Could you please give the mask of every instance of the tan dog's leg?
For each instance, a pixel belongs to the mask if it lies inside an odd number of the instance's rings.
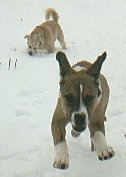
[[[45,43],[44,45],[44,49],[48,51],[48,53],[51,53],[55,51],[55,47],[54,44],[49,43]]]
[[[94,146],[94,150],[95,150],[97,154],[99,159],[101,160],[105,160],[110,158],[114,156],[115,154],[113,149],[111,148],[113,147],[108,146],[106,140],[105,136],[104,123],[104,116],[105,118],[104,112],[101,106],[99,105],[94,112],[92,117],[90,121],[89,122],[89,127],[91,138],[91,140]]]
[[[66,44],[64,40],[64,36],[62,30],[60,30],[60,31],[57,38],[61,45],[63,49],[66,49]]]
[[[51,127],[53,138],[55,150],[56,153],[54,162],[53,164],[54,168],[65,169],[67,169],[69,165],[69,159],[68,150],[65,138],[66,132],[65,127],[67,123],[68,122],[66,116],[65,118],[65,114],[62,112],[59,102],[56,107],[56,109],[54,113],[53,118],[51,125]]]

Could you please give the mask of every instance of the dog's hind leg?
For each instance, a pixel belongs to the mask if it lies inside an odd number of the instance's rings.
[[[67,169],[69,165],[69,160],[68,149],[65,138],[66,132],[65,127],[67,123],[67,118],[66,118],[64,113],[61,111],[60,104],[57,104],[57,106],[53,116],[53,121],[52,119],[51,127],[53,139],[55,150],[56,156],[55,154],[55,159],[53,164],[54,168],[65,169]]]
[[[57,39],[60,43],[60,44],[64,50],[65,48],[66,50],[66,43],[65,42],[63,33],[61,29],[60,29]]]
[[[55,47],[54,44],[50,43],[45,43],[44,45],[44,49],[47,50],[48,53],[51,53],[55,51]]]

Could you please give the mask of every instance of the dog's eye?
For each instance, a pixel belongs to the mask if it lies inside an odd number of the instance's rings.
[[[87,106],[91,104],[91,103],[95,97],[91,95],[87,95],[85,99],[85,103]]]
[[[73,111],[74,109],[74,111],[79,109],[78,106],[79,108],[79,103],[80,101],[78,96],[76,95],[66,95],[65,98],[66,102],[70,107]]]
[[[36,46],[35,48],[34,46],[34,50],[37,50]]]
[[[29,46],[30,50],[32,48],[30,44]]]
[[[75,104],[76,105],[79,100],[78,99],[75,95],[66,95],[65,97],[67,102],[71,105],[71,106]]]
[[[74,96],[70,95],[65,95],[66,100],[69,102],[73,102],[75,100]]]

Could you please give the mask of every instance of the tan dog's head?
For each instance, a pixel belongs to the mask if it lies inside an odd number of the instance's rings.
[[[42,46],[43,40],[41,36],[40,38],[40,35],[36,33],[32,33],[34,34],[27,35],[23,38],[27,39],[27,48],[29,55],[32,55],[37,52],[37,50]]]
[[[77,134],[77,132],[82,132],[86,127],[87,120],[96,104],[100,101],[101,97],[102,91],[99,85],[99,76],[102,64],[106,58],[106,52],[105,52],[100,56],[97,59],[88,69],[83,69],[80,71],[75,71],[70,65],[67,59],[65,54],[61,52],[58,52],[56,56],[57,61],[59,62],[61,79],[60,82],[60,96],[62,109],[71,120],[72,122],[73,130],[76,132],[75,137]]]

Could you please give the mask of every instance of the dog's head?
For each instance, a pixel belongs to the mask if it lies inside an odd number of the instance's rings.
[[[43,40],[42,42],[42,38],[38,35],[40,34],[34,33],[36,34],[32,33],[34,34],[27,35],[23,38],[27,39],[27,48],[29,55],[32,55],[36,53],[40,46],[42,46]]]
[[[67,59],[66,55],[62,52],[58,52],[56,56],[57,61],[59,62],[61,79],[60,82],[60,93],[61,105],[63,110],[70,119],[71,119],[74,132],[73,135],[77,136],[77,132],[79,133],[83,131],[86,127],[87,121],[91,114],[95,106],[100,100],[102,92],[101,88],[99,84],[99,76],[102,64],[106,58],[106,52],[105,52],[100,56],[97,59],[88,69],[83,69],[79,71],[75,71],[75,69],[71,67]]]

